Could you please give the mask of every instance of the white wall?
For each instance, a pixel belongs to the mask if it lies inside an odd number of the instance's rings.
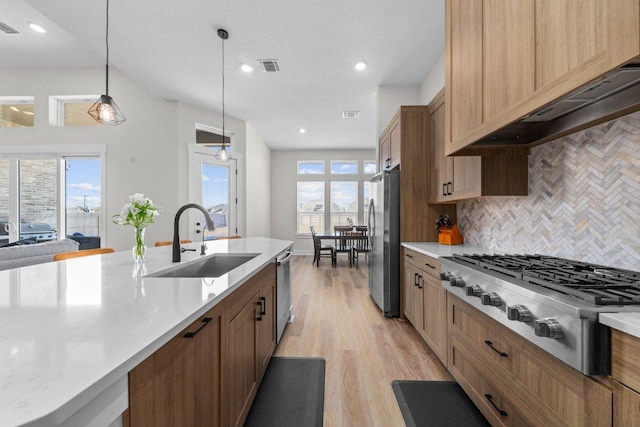
[[[438,93],[445,85],[445,56],[444,52],[428,72],[420,86],[420,105],[428,105]]]
[[[173,217],[178,208],[188,201],[188,173],[186,144],[195,143],[195,123],[221,128],[222,118],[220,114],[186,104],[166,101],[150,92],[114,67],[110,67],[110,93],[128,119],[121,126],[79,127],[57,127],[48,125],[48,98],[52,95],[101,95],[104,89],[104,69],[78,69],[0,70],[0,94],[4,96],[35,95],[35,126],[31,128],[12,128],[0,129],[0,144],[13,145],[80,144],[103,144],[107,145],[106,162],[106,181],[102,184],[106,195],[105,210],[108,218],[118,213],[130,194],[140,192],[151,198],[156,205],[165,207],[166,213],[159,216],[154,224],[147,229],[146,240],[148,245],[157,240],[170,240],[173,234]],[[108,220],[106,226],[105,243],[118,251],[133,247],[133,232],[130,227],[117,226]],[[246,147],[246,130],[244,121],[227,116],[225,128],[234,133],[234,151],[244,154]],[[181,221],[181,238],[186,231],[186,221]],[[239,219],[241,229],[246,229],[245,217]]]
[[[271,237],[271,150],[264,142],[251,125],[247,122],[246,127],[246,149],[247,153],[245,162],[246,166],[246,214],[247,220],[246,237]]]
[[[378,138],[382,133],[400,107],[404,105],[420,105],[420,88],[417,86],[379,86],[377,89],[377,122],[378,126],[377,133]]]
[[[296,232],[297,224],[297,161],[320,160],[326,161],[333,160],[375,160],[375,150],[303,150],[281,151],[272,151],[271,160],[271,182],[273,190],[271,194],[271,230],[273,238],[289,240],[294,241],[294,252],[298,254],[313,254],[312,242],[310,237],[297,238]],[[325,162],[325,171],[328,167],[328,162]],[[359,173],[359,179],[366,177]],[[359,172],[362,172],[360,163]]]

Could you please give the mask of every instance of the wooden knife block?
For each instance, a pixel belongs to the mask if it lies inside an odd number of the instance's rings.
[[[445,245],[454,245],[463,244],[463,238],[459,230],[457,225],[453,225],[452,229],[440,229],[439,238],[439,243]]]

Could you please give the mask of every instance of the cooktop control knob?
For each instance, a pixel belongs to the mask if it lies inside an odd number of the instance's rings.
[[[482,292],[482,288],[477,284],[470,284],[472,285],[468,285],[465,287],[466,295],[468,296],[481,297]]]
[[[440,280],[445,281],[449,281],[451,276],[451,274],[450,273],[446,271],[442,271],[440,274]]]
[[[461,276],[457,276],[450,276],[449,282],[450,280],[450,285],[456,287],[464,287],[465,285],[465,283]]]
[[[483,292],[480,297],[481,299],[481,305],[499,306],[503,303],[500,297],[497,293],[493,292]]]
[[[553,339],[559,339],[563,338],[564,334],[563,328],[561,326],[558,321],[552,318],[548,318],[542,319],[535,320],[534,328],[536,336],[545,337]]]
[[[508,319],[521,322],[528,322],[532,320],[533,316],[531,312],[528,308],[520,304],[515,305],[507,307],[507,315]]]

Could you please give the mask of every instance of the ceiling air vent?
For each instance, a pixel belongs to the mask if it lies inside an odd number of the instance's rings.
[[[277,60],[274,59],[270,60],[257,60],[260,65],[263,71],[268,72],[279,72],[280,70],[279,64],[278,64]]]
[[[2,22],[0,22],[0,31],[1,31],[7,34],[20,34],[19,32],[6,24]]]
[[[342,118],[359,118],[360,116],[360,111],[343,111],[342,114]]]

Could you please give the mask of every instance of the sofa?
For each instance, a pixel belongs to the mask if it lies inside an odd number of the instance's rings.
[[[10,246],[0,247],[0,271],[15,268],[21,267],[53,261],[53,256],[58,253],[79,250],[79,243],[71,239],[64,239],[30,244],[19,244]]]

